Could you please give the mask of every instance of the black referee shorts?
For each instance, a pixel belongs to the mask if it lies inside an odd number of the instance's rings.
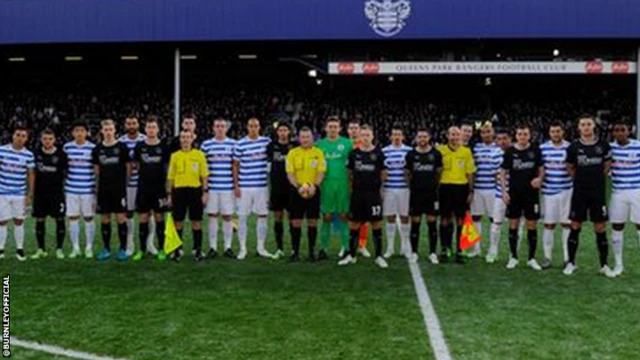
[[[467,201],[469,194],[469,185],[467,184],[462,185],[458,184],[440,184],[439,195],[440,214],[442,218],[450,218],[454,216],[459,219],[464,218],[466,212],[469,208]]]
[[[312,198],[306,199],[302,198],[297,191],[289,191],[289,217],[294,220],[299,220],[304,218],[311,219],[318,219],[320,216],[320,191],[318,187],[315,194]]]
[[[174,220],[180,222],[184,221],[188,212],[190,221],[202,221],[204,208],[202,201],[202,188],[185,187],[174,189],[172,193],[172,216]]]
[[[574,189],[572,194],[570,216],[570,220],[579,222],[583,222],[589,220],[596,223],[608,221],[605,190],[601,189],[586,190]]]
[[[291,202],[292,204],[292,193],[297,193],[289,183],[281,185],[276,185],[272,184],[270,191],[269,207],[271,211],[278,212],[286,210],[289,211]]]
[[[523,190],[518,191],[510,191],[509,193],[510,201],[507,207],[506,213],[506,217],[511,220],[518,219],[523,216],[527,220],[538,220],[540,216],[539,195],[539,191]]]

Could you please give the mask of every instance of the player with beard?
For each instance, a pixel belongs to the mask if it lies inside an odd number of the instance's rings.
[[[192,133],[194,138],[192,145],[193,149],[199,149],[201,145],[201,140],[198,136],[196,130],[196,120],[194,116],[188,115],[183,118],[181,125],[181,131],[187,131]],[[173,153],[180,150],[181,148],[180,134],[168,139],[168,143],[169,151]]]
[[[140,250],[134,254],[133,260],[138,261],[142,259],[147,251],[148,238],[153,239],[153,230],[150,225],[151,211],[153,211],[156,226],[155,231],[160,249],[157,253],[157,259],[163,262],[166,258],[164,251],[164,214],[167,210],[167,200],[165,188],[168,164],[170,155],[166,145],[158,138],[159,126],[157,117],[152,116],[147,119],[145,126],[146,139],[138,144],[134,150],[133,160],[138,172],[138,190],[136,196],[136,206],[139,216],[139,236]]]
[[[629,219],[636,227],[638,240],[640,241],[640,140],[629,139],[630,133],[629,125],[620,119],[613,123],[612,131],[615,141],[611,144],[612,152],[611,177],[612,183],[612,194],[609,207],[610,220],[612,225],[612,242],[615,261],[615,266],[613,270],[614,275],[619,276],[623,271],[623,232],[625,224]]]
[[[519,125],[516,130],[516,144],[506,150],[501,167],[500,176],[502,189],[509,189],[503,192],[503,199],[507,207],[507,217],[509,221],[509,241],[511,256],[506,267],[514,270],[518,264],[518,230],[520,217],[524,215],[528,232],[529,251],[527,265],[534,270],[538,271],[542,269],[535,258],[537,243],[537,221],[540,215],[539,206],[539,192],[544,176],[544,167],[539,147],[531,143],[531,131],[528,125]]]
[[[495,188],[497,172],[500,171],[494,165],[494,158],[493,156],[498,148],[494,140],[494,130],[490,122],[487,122],[480,130],[481,141],[474,145],[473,150],[474,161],[478,171],[475,174],[473,202],[471,204],[471,214],[478,233],[482,236],[482,217],[485,216],[490,220],[493,214],[493,208],[495,196]],[[481,242],[479,241],[474,246],[472,250],[468,255],[474,257],[481,255]]]
[[[411,227],[410,238],[412,254],[409,259],[413,262],[417,262],[421,223],[422,215],[426,216],[429,241],[429,259],[432,264],[439,264],[436,250],[438,239],[436,219],[438,214],[438,189],[443,166],[441,153],[430,145],[430,132],[424,128],[418,128],[416,136],[416,147],[406,155],[406,174],[410,187],[410,207]]]
[[[63,244],[66,233],[64,217],[65,213],[64,184],[65,173],[67,168],[67,156],[61,148],[56,147],[56,140],[55,133],[49,129],[45,129],[41,135],[41,145],[35,152],[35,182],[33,216],[36,220],[36,237],[38,245],[38,250],[30,259],[39,259],[47,256],[45,245],[46,231],[46,218],[50,215],[56,222],[56,258],[64,259]]]
[[[608,265],[608,243],[606,233],[607,210],[606,203],[606,179],[611,163],[611,145],[603,139],[598,138],[595,132],[596,124],[594,117],[590,115],[583,115],[578,118],[578,127],[580,138],[576,140],[568,147],[566,161],[569,173],[573,178],[573,190],[570,215],[571,223],[571,229],[568,240],[568,251],[569,259],[563,271],[565,275],[572,275],[576,269],[576,256],[582,223],[588,219],[594,223],[594,228],[600,260],[600,274],[609,277],[616,277]]]
[[[92,152],[92,159],[94,166],[94,170],[97,181],[97,211],[101,215],[101,230],[104,247],[97,257],[98,260],[108,260],[111,256],[111,249],[110,245],[111,235],[111,215],[115,214],[120,245],[117,257],[119,261],[126,261],[129,257],[126,251],[127,243],[126,204],[126,185],[131,173],[132,167],[129,154],[129,150],[126,145],[118,141],[115,136],[116,130],[114,120],[107,119],[101,122],[102,142],[96,145]]]
[[[566,150],[571,144],[564,139],[564,129],[561,122],[553,122],[549,128],[550,140],[541,145],[541,148],[545,170],[545,176],[542,188],[544,229],[543,236],[543,245],[544,259],[541,264],[542,268],[547,268],[551,266],[554,241],[554,231],[557,224],[562,225],[562,245],[565,264],[568,260],[567,242],[570,230],[570,223],[569,219],[572,189],[572,180],[567,170],[566,163]]]
[[[224,243],[224,256],[228,258],[235,258],[232,248],[232,238],[233,232],[231,219],[235,209],[235,198],[233,192],[233,177],[232,173],[233,157],[236,141],[227,137],[228,126],[227,121],[221,118],[216,118],[213,123],[214,137],[203,142],[201,149],[207,159],[209,174],[209,195],[205,210],[209,217],[209,250],[207,257],[211,259],[217,257],[218,231],[218,219],[222,216]]]
[[[136,193],[138,189],[138,171],[134,166],[127,185],[127,253],[130,257],[134,251],[134,223],[133,216],[136,209]],[[145,138],[145,135],[139,132],[139,124],[138,119],[134,116],[130,116],[125,119],[125,134],[120,137],[118,141],[126,145],[129,150],[130,158],[133,162],[134,150],[137,144],[143,142]],[[145,244],[145,248],[154,255],[158,252],[153,244],[153,236],[151,236],[148,244]]]
[[[354,119],[349,122],[347,130],[349,138],[352,143],[352,148],[355,149],[359,148],[360,144],[360,132],[361,128],[359,120]],[[367,258],[371,257],[371,255],[367,249],[367,245],[368,237],[369,230],[368,223],[363,223],[359,231],[358,253]],[[342,249],[338,257],[344,257],[345,254],[349,252],[347,248],[343,253]]]
[[[290,211],[289,206],[291,191],[291,185],[288,178],[286,170],[286,161],[289,151],[296,146],[291,140],[291,126],[285,122],[280,122],[276,128],[276,139],[269,144],[267,149],[268,157],[270,164],[270,199],[269,204],[270,210],[274,212],[274,231],[277,249],[273,256],[275,260],[285,256],[283,243],[284,231],[283,219],[285,210]]]
[[[356,253],[358,245],[360,228],[363,223],[371,223],[375,252],[375,264],[382,268],[387,268],[388,264],[382,255],[382,207],[381,188],[387,176],[384,166],[384,154],[379,147],[373,144],[373,129],[367,125],[363,125],[360,130],[360,139],[361,143],[359,148],[351,152],[347,166],[349,170],[352,188],[350,207],[350,245],[349,254],[337,263],[341,266],[357,263]]]

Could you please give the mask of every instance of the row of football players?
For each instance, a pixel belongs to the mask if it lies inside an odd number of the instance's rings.
[[[217,220],[217,216],[223,216],[225,244],[225,254],[231,257],[231,215],[234,211],[234,195],[239,197],[238,215],[240,215],[240,251],[239,258],[246,256],[246,219],[249,212],[258,213],[258,253],[264,256],[271,256],[264,248],[266,233],[267,194],[266,185],[267,180],[266,163],[270,158],[274,164],[271,173],[272,186],[271,191],[271,208],[276,211],[275,231],[278,248],[275,257],[282,256],[282,211],[288,206],[288,196],[282,196],[288,189],[283,162],[285,153],[293,146],[289,143],[290,129],[285,125],[278,127],[278,139],[269,145],[269,140],[259,136],[259,121],[248,122],[249,136],[237,143],[226,138],[226,122],[220,120],[214,122],[215,137],[204,144],[202,148],[207,154],[211,176],[209,178],[208,187],[215,196],[209,196],[207,211],[213,220]],[[91,184],[94,163],[98,163],[102,157],[105,166],[118,160],[113,157],[109,158],[108,154],[93,151],[93,144],[86,142],[86,127],[81,125],[74,127],[74,141],[65,145],[64,151],[53,151],[53,135],[47,132],[43,133],[43,147],[35,152],[39,159],[37,169],[44,174],[35,177],[43,184],[34,188],[41,190],[44,196],[36,196],[36,204],[34,204],[34,215],[41,220],[48,214],[62,221],[65,205],[59,200],[63,195],[54,196],[57,186],[52,185],[52,178],[62,181],[62,172],[52,171],[57,163],[60,170],[65,168],[62,164],[66,155],[70,156],[70,165],[65,186],[67,214],[70,220],[71,236],[73,247],[72,257],[79,255],[78,237],[79,233],[78,221],[80,216],[84,217],[88,245],[84,255],[88,257],[92,256],[92,243],[93,236],[92,221],[93,196],[95,184]],[[413,204],[431,204],[434,209],[418,209],[411,205],[411,215],[421,211],[427,213],[430,232],[430,259],[436,263],[435,248],[437,233],[435,226],[435,218],[438,202],[436,201],[437,173],[433,171],[437,166],[414,166],[414,170],[421,169],[431,169],[432,174],[420,181],[411,181],[413,186],[426,185],[417,191],[407,191],[408,185],[405,180],[404,168],[411,161],[405,157],[410,149],[402,144],[402,129],[394,128],[392,135],[392,144],[384,149],[388,159],[382,162],[383,169],[390,174],[385,181],[384,206],[371,205],[372,214],[386,214],[390,220],[387,225],[387,238],[391,239],[395,238],[395,215],[401,216],[401,238],[403,242],[403,252],[410,253],[407,239],[410,232],[413,244],[419,230],[408,231],[409,194],[430,194],[428,201],[417,201],[417,195],[411,198]],[[503,159],[499,148],[509,148],[508,134],[501,132],[497,135],[497,141],[500,146],[496,146],[492,129],[487,127],[482,130],[482,142],[473,147],[478,170],[477,174],[470,178],[469,184],[475,184],[470,187],[468,199],[472,200],[472,211],[477,221],[479,216],[486,215],[493,218],[491,242],[487,261],[493,262],[496,256],[500,225],[504,212],[504,203],[515,204],[509,207],[509,213],[524,212],[529,221],[538,216],[537,201],[532,201],[535,197],[532,192],[526,197],[517,196],[515,201],[509,200],[509,193],[505,193],[503,201],[493,202],[496,165]],[[564,158],[568,144],[562,138],[562,127],[555,123],[550,129],[550,142],[543,145],[539,160],[543,158],[547,175],[542,181],[543,167],[537,175],[537,179],[529,191],[542,185],[545,205],[549,210],[544,212],[546,229],[544,239],[545,259],[542,266],[548,266],[553,242],[551,228],[556,223],[566,224],[568,206],[558,206],[557,204],[565,205],[569,203],[571,185],[573,181],[567,179],[568,173],[563,175],[553,173],[559,171],[567,171]],[[344,165],[350,151],[351,142],[339,137],[340,123],[336,118],[327,122],[327,138],[318,143],[327,156],[327,176],[322,188],[328,191],[322,191],[322,212],[325,216],[322,232],[322,247],[319,256],[325,258],[331,229],[329,225],[333,214],[338,214],[343,222],[348,212],[349,195],[348,188],[345,190],[345,180],[348,187],[346,172],[337,169],[346,169]],[[633,200],[639,197],[628,193],[637,189],[637,181],[628,177],[629,173],[635,172],[633,167],[637,162],[637,145],[628,139],[628,127],[623,124],[616,124],[613,131],[617,141],[612,146],[621,145],[625,151],[619,155],[625,158],[614,162],[613,176],[614,194],[624,201],[613,201],[611,206],[613,214],[626,218],[630,210],[636,218],[638,213]],[[125,200],[111,193],[101,197],[108,199],[111,204],[99,201],[99,211],[111,210],[119,216],[119,233],[125,233],[127,229],[123,224],[122,215],[118,208],[126,204],[137,204],[141,215],[140,233],[143,240],[149,234],[148,221],[150,210],[156,210],[156,220],[162,221],[161,215],[166,204],[166,194],[163,189],[162,172],[162,167],[158,167],[157,172],[151,172],[148,185],[141,182],[139,188],[144,189],[151,188],[153,184],[160,184],[155,192],[158,198],[144,200],[145,196],[139,196],[137,201],[134,190],[136,177],[134,170],[127,191],[128,199]],[[121,138],[122,143],[130,143],[129,148],[134,150],[137,143],[148,145],[161,144],[157,137],[157,121],[148,121],[147,130],[150,139],[146,140],[137,132],[137,119],[131,118],[126,120],[127,134]],[[606,207],[603,200],[593,203],[575,204],[572,215],[579,222],[583,220],[581,216],[574,216],[574,212],[578,213],[587,212],[583,209],[591,209],[592,220],[599,222],[600,218],[593,211],[598,208],[606,216]],[[616,274],[622,271],[621,250],[621,234],[618,229],[625,222],[613,219],[614,223],[614,252],[616,256]],[[2,197],[7,199],[1,208],[24,214],[24,210],[20,210],[20,194],[3,191]],[[217,221],[210,221],[210,256],[216,255],[217,231]],[[14,145],[5,146],[5,151],[13,150],[18,153],[22,153],[19,142],[26,137],[26,132],[19,130],[14,133]],[[428,131],[419,131],[417,140],[418,150],[429,150]],[[165,164],[168,154],[180,146],[175,138],[165,154],[155,153],[150,157]],[[144,167],[140,162],[141,156],[148,160],[150,156],[145,151],[146,146],[142,145],[130,155],[137,159],[138,167]],[[112,124],[102,129],[104,139],[108,144],[113,141],[115,130]],[[16,240],[20,249],[23,236],[21,225],[21,216],[15,216],[16,224]],[[36,229],[39,244],[44,244],[44,223],[38,220]],[[531,163],[523,164],[524,159],[516,159],[516,164],[511,171],[522,170],[521,167],[531,170]],[[195,133],[195,121],[186,118],[183,124],[184,129]],[[64,223],[58,222],[58,246],[64,237]],[[434,153],[419,160],[422,165],[434,160],[438,153]],[[456,140],[450,138],[456,136],[458,129],[450,129],[449,149]],[[393,254],[393,239],[390,240],[385,255],[387,257]],[[135,257],[140,259],[148,242],[141,240],[141,250]],[[103,226],[103,238],[110,238],[110,226]],[[355,138],[357,124],[353,123],[350,126],[350,134]],[[107,170],[101,183],[112,184]],[[583,176],[582,179],[592,179],[589,184],[603,184],[603,181],[597,181],[589,176]],[[583,156],[578,164],[595,165]],[[343,249],[347,249],[349,236],[343,236]],[[569,261],[571,246],[566,246],[565,256]],[[15,179],[10,179],[15,173],[5,176],[9,186]],[[245,166],[242,170],[242,151],[246,152]],[[250,163],[261,158],[266,164],[252,164]],[[536,155],[537,149],[530,149],[536,151],[525,151],[526,155]],[[463,127],[463,142],[469,137],[467,133]],[[247,188],[247,196],[241,196],[241,189]],[[534,259],[531,255],[530,266],[536,268]],[[8,159],[17,159],[16,154],[9,154]],[[4,223],[12,217],[3,214]],[[595,153],[606,153],[606,146]],[[530,245],[535,238],[529,231]],[[155,146],[154,152],[160,151],[163,146]],[[132,247],[132,236],[129,236],[128,246]],[[510,267],[514,267],[515,256],[510,261]],[[568,267],[576,265],[574,260],[568,262]],[[448,169],[456,171],[455,168],[445,166],[445,173]],[[56,176],[45,176],[51,172],[59,174]],[[600,193],[589,188],[589,194]],[[43,255],[44,251],[40,249],[36,257]],[[616,163],[626,169],[617,170]],[[158,231],[158,239],[162,239],[162,231]],[[517,133],[528,132],[524,127]],[[115,156],[126,151],[115,151]],[[59,245],[58,256],[63,256]],[[377,223],[374,227],[374,241],[376,233]],[[4,233],[1,239],[6,239],[6,227]],[[526,194],[527,191],[510,193]],[[347,229],[346,224],[342,224],[342,229]],[[441,236],[446,247],[445,236]],[[23,253],[19,250],[19,257],[23,257]],[[412,215],[419,222],[420,217]],[[515,176],[511,182],[517,183]],[[614,148],[613,154],[615,160],[616,152]],[[355,183],[355,189],[361,188]],[[477,249],[471,255],[477,255]],[[241,146],[244,140],[245,149]],[[98,169],[99,177],[103,176]],[[127,161],[127,157],[123,157],[123,161]],[[287,184],[284,186],[276,186],[279,184]],[[71,160],[72,153],[76,156]],[[606,166],[606,160],[601,165]],[[601,254],[604,247],[601,244]],[[153,246],[148,248],[153,252]],[[421,148],[420,143],[426,145]],[[28,167],[28,160],[24,162]],[[535,254],[535,245],[532,252]],[[79,151],[83,147],[85,151]],[[569,234],[565,231],[565,237]]]

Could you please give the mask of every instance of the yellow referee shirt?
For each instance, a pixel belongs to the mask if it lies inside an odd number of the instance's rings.
[[[204,154],[201,150],[193,149],[187,152],[180,150],[173,153],[170,159],[168,174],[168,179],[173,181],[174,188],[181,188],[185,187],[198,188],[202,187],[201,178],[208,176],[208,168],[206,159]]]
[[[461,146],[454,151],[447,145],[441,145],[436,148],[442,154],[443,168],[441,182],[443,184],[454,184],[461,185],[468,184],[467,174],[473,174],[476,170],[474,163],[473,156],[470,149],[465,146]]]
[[[307,149],[299,146],[291,150],[290,150],[286,158],[286,172],[289,174],[294,174],[296,181],[300,184],[308,182],[314,185],[318,174],[326,172],[326,162],[323,152],[318,148],[314,146]]]

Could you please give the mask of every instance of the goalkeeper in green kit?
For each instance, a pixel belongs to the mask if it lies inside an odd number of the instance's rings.
[[[339,215],[337,230],[340,234],[341,244],[340,258],[349,247],[349,236],[348,217],[350,198],[350,191],[348,178],[347,163],[349,155],[353,148],[351,141],[344,137],[340,136],[341,124],[339,117],[331,116],[326,121],[325,127],[326,136],[315,145],[322,150],[325,156],[327,167],[326,175],[321,190],[321,211],[323,215],[323,220],[320,237],[320,245],[321,249],[317,260],[328,259],[327,253],[331,236],[332,219],[334,215]]]

